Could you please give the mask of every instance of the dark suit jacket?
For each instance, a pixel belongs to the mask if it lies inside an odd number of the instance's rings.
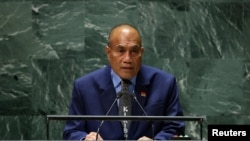
[[[148,66],[142,65],[137,77],[135,89],[135,94],[138,100],[146,112],[150,116],[182,116],[183,114],[179,100],[177,87],[175,77],[159,69]],[[116,93],[111,78],[111,69],[110,65],[90,73],[78,79],[74,82],[74,86],[72,94],[72,100],[69,109],[69,115],[105,115],[116,97]],[[152,128],[152,123],[148,121],[133,121],[130,126],[128,136],[128,140],[136,140],[141,137],[145,136],[153,138],[152,135],[155,135],[154,139],[165,140],[170,139],[174,135],[184,134],[184,122],[180,121],[176,122],[164,121],[166,122],[154,122],[154,131]],[[88,133],[92,131],[96,132],[101,122],[92,120],[88,121],[76,121],[70,120],[66,122],[63,138],[69,140],[79,140],[85,137]],[[123,140],[123,132],[121,124],[119,121],[105,121],[100,130],[100,134],[104,140]],[[132,115],[144,115],[135,100],[132,105]],[[115,105],[110,111],[109,115],[118,115],[118,106]]]

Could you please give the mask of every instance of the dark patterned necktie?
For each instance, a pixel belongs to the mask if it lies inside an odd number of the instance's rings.
[[[131,95],[129,91],[129,86],[131,82],[128,80],[122,80],[121,83],[121,96],[119,106],[119,115],[122,116],[126,116],[131,115]],[[127,139],[129,126],[130,125],[130,121],[128,120],[123,120],[122,123],[124,134],[125,139]]]

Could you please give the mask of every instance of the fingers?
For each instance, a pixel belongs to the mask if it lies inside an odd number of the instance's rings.
[[[98,136],[96,132],[90,132],[87,136],[86,134],[85,141],[103,141],[102,137],[101,137],[99,133]],[[154,141],[152,139],[145,136],[142,137],[137,140],[138,141]]]
[[[145,136],[142,137],[137,140],[138,141],[154,141],[152,139]]]
[[[103,141],[102,137],[101,137],[99,133],[97,137],[97,133],[95,132],[90,132],[90,133],[86,135],[85,140],[86,141]]]

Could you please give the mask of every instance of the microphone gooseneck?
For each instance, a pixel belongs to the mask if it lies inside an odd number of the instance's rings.
[[[136,95],[134,94],[133,93],[133,97],[136,102],[139,106],[140,108],[143,112],[145,116],[148,116],[145,110],[144,110],[142,106],[137,99]]]
[[[136,102],[138,104],[141,110],[142,110],[145,116],[148,116],[148,115],[142,106],[139,102],[136,96],[134,93],[132,94],[133,95],[133,97]],[[154,135],[154,124],[153,123],[151,124],[151,128],[152,128],[152,137],[153,137],[153,140],[156,140],[154,138],[155,135]],[[152,121],[151,121],[152,122]]]
[[[105,115],[107,116],[107,114],[108,116],[111,110],[114,106],[117,101],[122,95],[124,93],[118,93],[115,99],[112,104],[108,110]],[[97,132],[96,137],[96,141],[98,140],[98,135],[102,126],[104,122],[104,120],[102,120],[98,128],[96,134]]]

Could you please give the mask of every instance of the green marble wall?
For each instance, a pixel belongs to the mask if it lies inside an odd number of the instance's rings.
[[[66,1],[60,0],[0,0],[0,140],[46,140],[46,124],[45,115],[50,114],[66,114],[71,95],[72,83],[74,79],[93,70],[104,66],[107,62],[104,50],[110,28],[116,24],[125,22],[133,24],[139,28],[143,36],[143,45],[145,49],[144,63],[154,66],[173,73],[177,77],[185,115],[194,116],[205,116],[204,127],[204,140],[207,132],[206,125],[214,123],[227,124],[250,124],[250,81],[250,0],[122,0],[118,1],[108,0],[70,0]],[[50,125],[50,138],[60,140],[64,121],[52,121]],[[199,138],[199,126],[195,123],[188,123],[187,133],[194,138]]]

